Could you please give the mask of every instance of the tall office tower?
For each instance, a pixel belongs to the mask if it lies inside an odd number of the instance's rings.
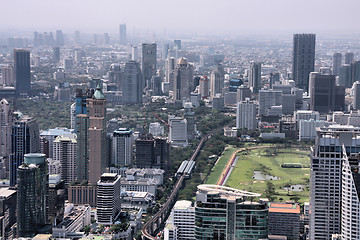
[[[256,119],[256,115],[257,113],[256,108],[257,104],[253,102],[248,99],[244,101],[242,101],[237,103],[236,125],[237,130],[238,129],[244,129],[253,130],[257,128]]]
[[[36,153],[40,152],[40,144],[39,129],[36,120],[28,116],[23,115],[14,120],[12,128],[11,139],[10,169],[10,185],[15,186],[16,184],[17,170],[19,166],[23,163],[24,159],[24,155],[30,153]]]
[[[0,85],[9,86],[14,86],[15,84],[15,73],[14,68],[13,66],[9,64],[10,65],[5,65],[1,67],[2,78],[1,79],[1,83]]]
[[[225,78],[224,77],[225,73],[224,68],[222,64],[218,63],[212,71],[210,77],[210,85],[211,83],[210,90],[210,98],[212,99],[215,95],[219,93],[222,94],[222,91],[224,87],[224,82]]]
[[[15,70],[16,88],[16,94],[18,97],[21,96],[28,95],[31,90],[31,85],[30,64],[30,52],[26,50],[16,49],[14,51],[14,66]]]
[[[168,82],[169,84],[169,89],[170,91],[174,91],[174,84],[175,80],[174,78],[175,72],[176,62],[175,58],[171,57],[166,59],[165,72],[165,82]]]
[[[56,62],[60,62],[60,47],[54,47],[53,50],[53,60]]]
[[[91,95],[90,91],[88,91],[85,93],[83,93],[82,89],[76,89],[75,102],[75,109],[74,113],[75,125],[74,131],[75,129],[75,133],[79,133],[77,131],[78,121],[77,119],[79,114],[87,114],[87,109],[86,102],[87,104],[87,99],[91,97]]]
[[[133,134],[132,130],[124,128],[119,128],[113,132],[112,145],[112,159],[111,163],[116,166],[119,167],[130,166],[132,165],[133,151]]]
[[[177,238],[175,239],[182,240],[195,239],[195,208],[191,206],[193,205],[191,201],[184,200],[180,200],[175,203],[175,204],[171,212],[169,219],[168,224],[171,224],[175,226],[177,230]]]
[[[274,73],[270,73],[270,77],[269,82],[270,88],[272,89],[274,83],[279,82],[280,80],[280,74],[277,72],[272,72]]]
[[[56,46],[59,47],[64,46],[64,36],[62,30],[57,30],[56,33]]]
[[[163,46],[163,50],[161,56],[162,56],[162,60],[166,60],[168,58],[168,54],[170,49],[170,44],[168,43],[164,43]]]
[[[88,145],[89,137],[89,117],[85,114],[78,114],[76,118],[76,122],[77,146],[77,150],[76,157],[77,155],[76,164],[77,180],[80,181],[88,181],[89,177],[89,143]]]
[[[260,194],[253,193],[227,187],[214,185],[199,185],[197,188],[195,210],[195,237],[197,239],[227,239],[231,240],[240,239],[266,239],[268,234],[268,211],[267,204],[251,201],[252,197],[260,196]]]
[[[92,184],[96,184],[108,165],[107,159],[106,148],[106,100],[101,88],[99,84],[92,98],[87,98],[87,110],[89,121],[89,133],[88,137],[89,155],[89,182]]]
[[[345,87],[341,86],[336,86],[335,79],[335,75],[322,75],[318,74],[314,76],[314,79],[309,86],[311,94],[310,97],[310,110],[317,111],[321,113],[327,113],[331,111],[345,111]]]
[[[294,34],[293,39],[293,78],[296,84],[296,86],[302,89],[306,92],[308,92],[309,84],[309,76],[310,72],[314,72],[315,56],[315,50],[316,34]]]
[[[344,154],[343,157],[342,174],[341,203],[341,231],[342,239],[347,240],[360,239],[360,191],[359,187],[360,183],[360,175],[359,171],[360,163],[359,159],[360,155],[359,150],[354,153]],[[346,153],[346,148],[342,150]]]
[[[8,157],[11,153],[11,134],[12,130],[13,114],[13,109],[11,105],[6,99],[2,99],[1,101],[0,99],[0,157]]]
[[[357,81],[360,81],[360,61],[353,61],[350,65],[350,69],[351,73],[350,72],[351,76],[350,74],[351,81],[350,79],[350,85],[353,85],[351,84]]]
[[[354,53],[350,52],[346,53],[345,54],[345,64],[351,64],[354,60]]]
[[[104,44],[107,44],[105,45],[110,44],[110,38],[109,33],[104,33],[104,37],[103,35],[104,40]]]
[[[39,46],[40,44],[39,38],[39,34],[36,30],[34,33],[33,43],[35,47]]]
[[[131,58],[131,60],[139,62],[138,61],[139,58],[138,53],[138,47],[132,47]]]
[[[260,116],[269,114],[269,108],[270,110],[272,106],[278,106],[282,105],[282,91],[278,90],[260,90],[259,93],[259,114]]]
[[[75,31],[74,36],[74,40],[75,44],[80,44],[81,42],[81,38],[80,31],[76,30],[78,31]]]
[[[169,132],[169,139],[172,145],[177,146],[185,147],[188,145],[187,128],[187,120],[180,117],[176,117],[172,115],[169,115],[168,120],[168,124],[170,125]]]
[[[178,50],[182,50],[181,40],[174,40],[174,46],[176,46]]]
[[[135,61],[129,61],[125,63],[125,65],[122,80],[122,100],[123,104],[137,104],[142,103],[142,99],[144,84],[144,78],[142,73],[140,67],[139,63]]]
[[[173,98],[175,101],[178,100],[182,101],[184,99],[190,99],[191,92],[192,92],[194,87],[193,84],[193,80],[194,72],[193,65],[189,64],[186,58],[180,58],[174,72],[174,83]]]
[[[120,190],[121,187],[120,182],[121,177],[116,173],[103,173],[100,178],[100,179],[97,183],[97,207],[96,205],[97,213],[97,223],[104,225],[112,225],[120,213],[121,209],[121,205]]]
[[[16,223],[17,213],[16,215],[17,195],[17,191],[9,188],[1,188],[0,191],[1,206],[3,210],[0,214],[1,218],[1,224],[2,224],[1,228],[0,237],[3,239],[11,239],[13,236],[14,230],[13,232],[14,226],[12,226]]]
[[[261,63],[252,61],[250,64],[249,73],[249,85],[252,92],[257,94],[259,92],[261,84]]]
[[[356,110],[360,110],[360,82],[358,81],[356,82],[354,82],[353,87],[354,94],[353,99],[353,108]]]
[[[154,157],[154,164],[153,168],[160,168],[164,170],[166,172],[168,172],[169,169],[171,164],[170,153],[170,141],[165,138],[157,137],[155,138]]]
[[[360,145],[359,136],[360,128],[355,128],[351,126],[338,126],[331,126],[318,129],[314,147],[311,150],[311,164],[310,187],[310,204],[311,208],[310,223],[310,239],[319,240],[331,239],[331,234],[341,233],[342,197],[342,186],[346,187],[350,187],[351,183],[348,178],[342,179],[342,171],[347,169],[342,168],[344,163],[342,146],[344,145],[347,156],[351,153],[356,153],[360,151]],[[344,198],[344,201],[357,201],[354,199]],[[351,209],[346,209],[346,213],[350,213]],[[355,226],[359,229],[358,225]]]
[[[61,162],[61,179],[65,181],[66,185],[76,181],[76,157],[77,145],[76,134],[70,134],[72,135],[62,136],[58,136],[55,140],[53,144],[54,144],[53,151],[53,159]]]
[[[187,137],[190,142],[195,136],[195,112],[193,112],[192,105],[192,103],[190,102],[186,102],[184,105],[184,118],[186,119],[187,123]]]
[[[341,66],[339,72],[339,76],[338,85],[347,87],[347,88],[351,87],[351,68],[349,64],[346,64]]]
[[[71,129],[75,129],[76,123],[76,119],[75,112],[76,104],[75,102],[71,104],[70,107],[70,115]]]
[[[108,72],[107,75],[110,82],[115,83],[119,91],[122,87],[122,72],[121,65],[119,64],[111,64]]]
[[[119,34],[120,44],[122,45],[126,45],[127,43],[127,37],[126,24],[120,24],[119,29]]]
[[[143,43],[142,46],[142,51],[141,68],[145,79],[144,86],[149,86],[149,81],[151,81],[152,76],[156,76],[157,66],[157,62],[156,64],[157,56],[157,47],[156,43],[151,44]]]
[[[289,239],[300,239],[300,208],[299,204],[293,203],[270,203],[269,208],[269,217],[268,221],[269,231],[269,235],[276,235],[285,236]]]
[[[135,142],[135,147],[136,151],[135,153],[136,167],[141,168],[150,168],[153,166],[154,156],[154,139],[152,135],[150,134],[145,134],[147,135],[142,135],[138,138],[137,138]]]
[[[342,67],[342,54],[340,53],[334,53],[333,56],[333,61],[332,74],[336,76],[339,76],[340,70],[341,65]]]
[[[46,224],[48,223],[47,215],[48,205],[48,187],[49,183],[48,174],[48,168],[45,154],[33,153],[31,154],[25,154],[24,159],[24,163],[18,168],[17,201],[17,235],[20,237],[34,237],[38,230]]]
[[[151,85],[152,95],[157,96],[158,96],[162,95],[162,77],[160,76],[153,76],[151,80]]]
[[[246,98],[252,99],[251,98],[251,92],[250,88],[246,87],[242,85],[243,86],[238,87],[237,92],[236,98],[236,102],[240,102],[246,100]]]
[[[209,96],[209,80],[207,76],[201,76],[200,81],[200,94],[202,99],[207,99]]]

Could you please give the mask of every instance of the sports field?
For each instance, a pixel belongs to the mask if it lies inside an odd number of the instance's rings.
[[[309,200],[309,195],[310,159],[309,157],[310,151],[296,148],[280,148],[274,145],[274,147],[267,149],[257,149],[238,153],[239,159],[225,185],[226,186],[258,193],[263,193],[266,188],[266,184],[269,180],[275,185],[276,197],[275,201],[281,201],[290,200],[290,198],[299,198],[298,202],[304,202]],[[214,184],[219,177],[223,168],[226,164],[226,157],[230,156],[236,149],[232,148],[228,148],[225,153],[219,160],[219,166],[216,165],[213,170],[207,181],[210,184]],[[272,176],[280,179],[275,180],[253,179],[254,171],[258,171],[265,176],[269,177]],[[304,168],[283,168],[280,166],[284,163],[300,163]],[[298,187],[292,185],[303,185],[299,187],[304,191],[295,191]],[[284,189],[285,186],[289,187],[289,191]]]

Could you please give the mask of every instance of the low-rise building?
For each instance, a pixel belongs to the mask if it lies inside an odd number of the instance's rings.
[[[137,180],[142,178],[149,179],[153,179],[157,180],[159,185],[162,185],[163,183],[163,176],[165,171],[161,169],[157,168],[128,168],[125,173],[126,175],[126,179],[129,180]]]
[[[159,184],[157,180],[153,179],[151,179],[141,178],[137,180],[127,180],[126,178],[122,178],[121,181],[121,188],[125,190],[125,191],[144,192],[148,192],[155,196],[156,194],[157,187]]]

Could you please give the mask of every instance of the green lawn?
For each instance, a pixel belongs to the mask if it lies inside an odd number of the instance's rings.
[[[211,171],[211,172],[208,178],[205,183],[208,184],[216,184],[216,183],[228,161],[231,156],[237,149],[238,148],[226,147],[223,153],[218,161]]]
[[[243,152],[238,154],[240,157],[235,168],[233,170],[231,175],[225,185],[230,187],[259,193],[263,193],[266,188],[266,183],[268,180],[263,181],[252,179],[253,171],[268,171],[268,174],[274,176],[281,178],[278,180],[269,180],[275,185],[277,201],[281,198],[288,201],[291,197],[296,196],[300,198],[299,202],[304,202],[309,200],[309,186],[310,168],[281,168],[281,164],[286,163],[300,163],[304,166],[310,166],[310,159],[309,157],[310,151],[301,150],[296,148],[277,148],[275,147],[270,149],[273,151],[276,149],[277,153],[271,152],[269,153],[267,149],[260,149],[249,151],[246,156]],[[290,196],[288,195],[288,191],[282,188],[287,184],[293,185],[296,184],[301,184],[305,186],[303,192],[290,191]]]

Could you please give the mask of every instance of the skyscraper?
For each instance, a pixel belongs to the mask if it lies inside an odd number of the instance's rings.
[[[227,187],[214,185],[199,185],[196,195],[195,214],[195,239],[225,239],[229,240],[242,239],[266,239],[268,234],[268,211],[267,204],[251,201],[250,198],[261,195],[255,193],[247,192]]]
[[[310,239],[319,240],[324,240],[331,239],[332,234],[341,233],[342,221],[342,186],[351,188],[352,182],[349,178],[342,179],[343,172],[349,169],[343,169],[343,151],[342,146],[344,145],[346,153],[349,157],[351,153],[356,153],[360,152],[360,142],[358,141],[360,129],[349,126],[338,126],[321,127],[317,132],[317,136],[315,141],[315,145],[311,150],[311,163],[310,186],[310,204],[311,208],[310,223]],[[346,210],[346,215],[352,209],[343,205],[343,210]],[[345,197],[344,201],[352,200],[356,206],[357,200]],[[359,229],[358,222],[351,222],[350,225],[352,224]]]
[[[351,87],[352,82],[351,81],[351,68],[349,64],[345,64],[340,67],[339,74],[339,78],[338,83],[340,86]]]
[[[76,181],[76,153],[77,147],[76,134],[71,134],[64,136],[59,136],[54,140],[53,155],[53,159],[61,162],[61,177],[65,182],[67,184],[71,183]]]
[[[354,60],[354,53],[350,52],[346,53],[345,54],[345,64],[351,64]]]
[[[48,169],[45,154],[31,153],[33,154],[25,154],[24,158],[24,162],[18,169],[17,202],[17,231],[19,237],[33,237],[41,227],[48,223],[47,215],[48,201],[48,187],[49,183],[48,176]]]
[[[77,30],[76,32],[75,30],[74,37],[75,44],[80,44],[81,42],[81,38],[80,31]]]
[[[149,83],[151,80],[152,76],[156,76],[157,64],[156,62],[157,58],[157,47],[156,43],[149,44],[147,43],[143,43],[142,46],[142,52],[141,67],[144,77],[145,81],[144,83],[144,87],[147,86],[149,87]]]
[[[31,85],[30,64],[30,52],[26,50],[16,49],[14,51],[14,62],[16,85],[16,93],[18,97],[21,96],[25,96],[29,94],[31,90]]]
[[[225,80],[224,76],[225,74],[223,65],[220,63],[218,63],[214,68],[211,73],[210,78],[210,85],[211,83],[210,90],[210,95],[211,99],[217,94],[219,93],[222,94],[222,91],[224,87],[224,80]]]
[[[175,72],[176,62],[175,58],[171,57],[166,59],[165,72],[165,82],[168,82],[169,84],[169,90],[172,91],[174,90],[174,81],[175,83],[174,76]]]
[[[79,181],[88,181],[89,177],[89,147],[88,143],[89,139],[89,118],[87,114],[78,114],[76,118],[76,130],[77,138],[76,169],[77,174],[76,174],[78,182]]]
[[[182,58],[180,59],[179,59],[178,63],[175,69],[174,80],[174,89],[173,98],[176,102],[176,100],[190,99],[191,92],[192,92],[194,87],[193,84],[193,78],[194,74],[193,65],[189,64],[186,58]]]
[[[133,150],[133,131],[125,128],[119,128],[113,132],[112,145],[112,164],[123,167],[125,166],[129,166],[132,164]]]
[[[119,34],[120,44],[122,45],[126,45],[127,41],[127,37],[126,24],[120,24],[119,29]]]
[[[187,123],[187,137],[190,142],[195,136],[195,112],[193,111],[192,104],[191,102],[186,102],[184,105],[184,118],[186,119]]]
[[[353,83],[357,81],[360,81],[360,61],[353,61],[350,65],[350,87],[352,84]]]
[[[249,80],[248,78],[250,88],[253,93],[258,93],[260,89],[261,79],[261,63],[252,61],[250,64],[249,73]]]
[[[296,86],[302,89],[308,93],[309,81],[309,76],[310,72],[314,72],[315,56],[315,50],[316,34],[294,34],[293,39],[293,78],[296,84]]]
[[[115,173],[103,173],[97,183],[98,188],[97,191],[97,223],[105,225],[112,225],[116,219],[120,212],[121,208],[120,187],[121,189],[120,180],[120,176]]]
[[[56,46],[59,47],[64,46],[64,36],[62,30],[57,30],[56,33]]]
[[[201,76],[199,83],[200,81],[200,94],[202,99],[207,99],[209,96],[209,80],[207,76]]]
[[[7,157],[10,155],[11,151],[11,133],[13,118],[13,110],[11,105],[6,99],[2,99],[1,101],[0,99],[0,157]]]
[[[10,185],[15,186],[16,184],[17,170],[19,166],[23,163],[24,159],[24,155],[30,153],[36,153],[40,152],[40,144],[39,129],[36,120],[28,116],[21,115],[16,119],[14,120],[12,128],[11,139],[10,169]]]
[[[336,76],[339,76],[340,72],[340,68],[342,64],[342,54],[340,53],[334,53],[333,56],[333,63],[332,74]]]
[[[309,92],[311,93],[310,98],[310,110],[317,111],[321,113],[327,113],[331,111],[345,111],[345,87],[341,86],[336,86],[335,79],[335,75],[324,75],[316,74],[311,81],[309,88]]]
[[[142,103],[142,99],[144,84],[144,80],[143,75],[141,71],[139,63],[135,61],[129,61],[125,63],[125,66],[122,79],[122,100],[123,104],[135,104]]]
[[[359,81],[355,81],[357,82],[354,82],[353,87],[354,94],[353,99],[353,108],[356,110],[360,110],[360,83]]]
[[[59,62],[60,60],[60,47],[54,47],[53,50],[53,59],[55,62]]]
[[[0,87],[1,85],[8,86],[14,86],[15,84],[15,73],[13,65],[9,65],[11,64],[7,65],[3,65],[1,68],[2,78],[1,77]]]
[[[103,172],[104,173],[107,166],[108,166],[106,150],[106,100],[101,88],[99,84],[92,98],[87,98],[87,111],[89,119],[89,133],[88,137],[89,155],[89,182],[92,184],[96,184],[100,178]]]
[[[256,129],[257,126],[256,121],[256,113],[257,115],[256,107],[256,103],[252,102],[248,99],[246,101],[242,101],[237,103],[236,125],[237,130],[238,129],[245,129],[252,130]]]

